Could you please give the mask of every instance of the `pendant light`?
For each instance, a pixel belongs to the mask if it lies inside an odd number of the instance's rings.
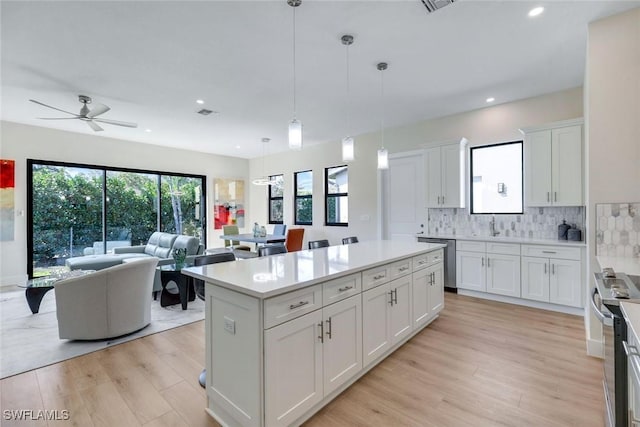
[[[388,63],[382,62],[377,64],[377,68],[380,72],[381,78],[381,148],[377,152],[377,168],[380,170],[388,169],[388,151],[384,147],[384,80],[383,73],[388,67]]]
[[[346,60],[347,80],[346,78],[347,100],[346,117],[347,131],[350,131],[350,84],[349,52],[349,46],[353,44],[354,38],[352,35],[343,35],[341,39],[342,44],[346,46]],[[353,161],[355,156],[353,151],[355,150],[353,137],[347,136],[342,139],[342,161],[345,162]]]
[[[287,0],[287,2],[293,9],[293,38],[292,36],[293,44],[293,118],[289,124],[288,133],[288,138],[289,148],[295,150],[302,150],[302,123],[297,119],[296,104],[296,23],[295,14],[296,8],[300,5],[302,0]]]
[[[267,145],[270,141],[270,138],[262,138],[263,147],[262,166],[262,177],[252,180],[252,184],[256,185],[263,186],[273,185],[275,183],[268,178],[265,174],[265,160],[267,149]]]

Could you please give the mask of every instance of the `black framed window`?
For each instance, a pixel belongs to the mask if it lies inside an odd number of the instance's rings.
[[[312,199],[313,187],[313,172],[309,169],[308,171],[294,172],[294,190],[295,188],[294,203],[295,208],[294,217],[294,223],[297,225],[312,225],[312,217],[313,203]]]
[[[155,231],[161,231],[198,237],[202,243],[206,241],[205,197],[206,193],[206,176],[177,173],[119,168],[101,166],[27,159],[27,216],[28,274],[30,278],[51,274],[54,267],[65,266],[65,260],[70,257],[108,253],[116,247],[146,244],[150,235]]]
[[[282,174],[278,175],[269,176],[269,180],[273,183],[268,186],[268,199],[269,205],[268,204],[269,213],[268,211],[269,224],[283,224],[283,197],[284,191],[283,186],[284,182],[284,178]]]
[[[474,147],[470,148],[471,190],[471,214],[523,214],[523,141],[512,141],[503,143]]]
[[[348,226],[348,167],[345,165],[325,168],[325,225],[330,226]]]

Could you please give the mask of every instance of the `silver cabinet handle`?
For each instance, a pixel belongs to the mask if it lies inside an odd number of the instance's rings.
[[[442,204],[446,203],[445,202],[445,196],[442,196]]]
[[[428,261],[424,260],[420,260],[418,263],[418,265],[422,265],[426,263]]]
[[[485,263],[484,262],[484,257],[482,257],[481,260],[481,265],[483,268]]]
[[[390,296],[390,300],[389,302],[392,307],[394,302],[393,297],[393,290],[392,290],[388,292]]]
[[[547,202],[550,202],[550,192],[547,192]]]
[[[543,250],[542,253],[552,254],[556,254],[558,252],[554,251],[547,251]]]
[[[554,202],[557,202],[557,192],[554,192]]]
[[[409,267],[408,266],[404,266],[400,268],[399,267],[399,271],[405,271],[409,269]]]
[[[393,300],[394,304],[398,305],[397,304],[397,288],[392,291],[393,293]]]
[[[490,267],[490,259],[491,258],[487,257],[487,267]]]
[[[330,340],[332,337],[332,321],[330,316],[327,321],[326,319],[327,327],[328,330],[327,330],[326,334]]]
[[[340,292],[344,292],[354,288],[354,286],[344,286],[346,287],[340,288],[337,290]]]
[[[290,310],[292,310],[303,306],[309,304],[309,301],[302,301],[296,304],[291,304],[289,307]]]
[[[555,264],[551,264],[552,270],[552,275],[555,275]]]
[[[600,322],[604,324],[606,319],[613,319],[613,315],[609,313],[605,313],[600,310],[595,300],[596,293],[597,295],[598,293],[597,288],[594,287],[592,291],[591,302],[592,310]]]
[[[547,265],[545,262],[544,267],[544,273],[546,276],[547,272]]]
[[[431,272],[433,273],[430,273],[430,284],[432,287],[435,283],[435,272]]]
[[[324,341],[324,333],[323,322],[319,322],[318,325],[320,329],[320,336],[319,334],[318,338],[322,344]]]
[[[378,274],[380,275],[376,275],[372,278],[375,280],[378,280],[383,278],[387,275],[385,274]]]

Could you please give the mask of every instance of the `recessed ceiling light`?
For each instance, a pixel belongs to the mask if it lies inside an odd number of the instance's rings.
[[[204,104],[204,100],[200,99],[198,99],[197,98],[196,103],[201,105]]]
[[[491,103],[495,101],[495,98],[494,97],[490,97],[486,99],[487,104],[488,103]]]
[[[240,149],[242,147],[240,145],[236,145],[236,149]]]
[[[149,133],[150,132],[153,130],[149,129],[145,129],[145,132]]]
[[[543,7],[539,6],[541,7],[536,7],[532,9],[528,12],[528,16],[530,17],[534,17],[538,16],[543,13],[544,9],[544,7]]]

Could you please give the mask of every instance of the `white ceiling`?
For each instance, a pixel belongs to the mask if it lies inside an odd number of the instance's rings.
[[[102,118],[138,122],[137,130],[107,125],[99,135],[219,154],[249,158],[262,155],[261,137],[271,137],[270,153],[286,150],[287,125],[292,116],[292,35],[293,9],[284,1],[237,1],[1,1],[2,119],[90,134],[95,133],[80,120],[44,121],[36,118],[65,116],[27,101],[31,98],[69,111],[79,111],[78,93],[88,95],[112,108]],[[462,0],[428,15],[420,0],[371,1],[304,0],[296,12],[298,118],[304,123],[304,144],[315,144],[376,130],[380,128],[380,75],[375,65],[382,60],[390,64],[384,75],[386,128],[484,107],[490,95],[500,103],[583,85],[588,22],[638,6],[640,1],[492,1]],[[346,125],[346,50],[339,38],[348,32],[356,38],[350,49],[351,79],[351,126]],[[545,5],[546,11],[535,19],[526,15],[536,5]],[[216,115],[201,116],[194,113],[202,107],[220,112]],[[206,100],[203,106],[195,104],[196,99]]]

